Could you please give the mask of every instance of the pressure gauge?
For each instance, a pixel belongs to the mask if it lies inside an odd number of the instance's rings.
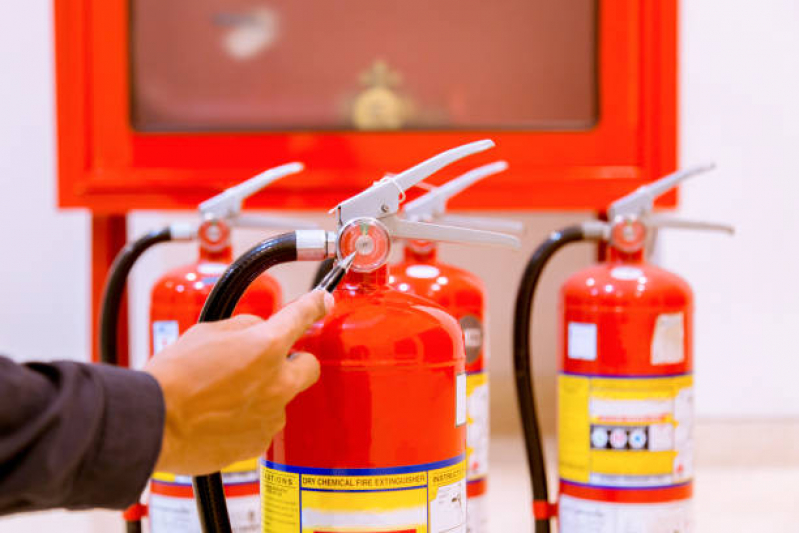
[[[619,217],[615,220],[611,229],[611,236],[610,241],[612,246],[625,253],[634,253],[642,249],[644,246],[647,235],[647,230],[643,222],[635,217],[627,216],[629,217]]]
[[[370,218],[357,218],[346,224],[339,233],[337,250],[339,261],[355,252],[356,255],[351,268],[357,272],[372,272],[387,262],[390,249],[390,236],[386,227],[376,219]]]

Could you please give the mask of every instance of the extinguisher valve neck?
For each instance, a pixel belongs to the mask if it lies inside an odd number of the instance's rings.
[[[203,218],[234,219],[241,213],[244,200],[260,191],[275,181],[287,176],[298,173],[304,169],[304,165],[298,162],[294,162],[269,169],[242,183],[227,189],[218,195],[200,204],[199,210]]]

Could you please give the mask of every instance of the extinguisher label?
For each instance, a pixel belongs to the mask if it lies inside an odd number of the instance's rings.
[[[562,495],[559,500],[559,532],[564,533],[609,533],[648,532],[690,533],[692,528],[690,499],[666,503],[650,504],[630,504],[593,501]]]
[[[464,455],[436,463],[394,468],[358,469],[329,469],[294,467],[261,460],[262,528],[263,533],[327,533],[343,531],[350,533],[466,533],[466,464]]]
[[[469,373],[466,380],[467,406],[467,447],[468,481],[471,482],[485,478],[488,473],[488,464],[490,433],[489,410],[489,390],[488,377],[485,372]]]
[[[559,377],[559,457],[561,478],[568,481],[602,487],[626,487],[637,488],[674,486],[689,482],[693,473],[693,449],[692,445],[693,401],[692,376],[686,375],[652,378],[608,378],[564,374]]]
[[[157,472],[153,477],[150,488],[149,508],[150,530],[154,533],[201,533],[201,528],[194,498],[191,477]],[[222,471],[224,488],[233,529],[238,533],[255,533],[261,530],[260,516],[259,481],[257,458],[233,464]]]
[[[467,373],[461,373],[456,376],[456,395],[455,402],[456,426],[460,426],[466,424],[467,420]]]
[[[152,323],[153,333],[153,355],[157,354],[177,340],[179,336],[179,325],[177,321],[171,320],[165,321],[156,321]]]

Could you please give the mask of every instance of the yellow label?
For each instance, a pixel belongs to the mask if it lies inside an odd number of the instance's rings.
[[[469,481],[482,479],[487,476],[490,434],[489,423],[489,402],[488,375],[484,372],[467,374],[466,383],[467,405],[467,477]]]
[[[276,464],[261,460],[261,487],[263,507],[262,527],[265,533],[316,533],[320,532],[373,533],[387,532],[442,533],[465,525],[466,496],[465,489],[466,463],[462,457],[437,463],[392,469],[373,469],[337,470],[309,469]]]
[[[258,470],[258,458],[253,458],[253,459],[237,462],[223,469],[222,474],[248,474],[253,473],[253,476]],[[177,483],[184,482],[187,484],[191,484],[191,478],[186,476],[179,476],[174,474],[162,472],[157,472],[152,475],[153,480],[169,483]],[[257,478],[251,481],[257,482]]]
[[[571,375],[560,375],[559,380],[559,457],[561,478],[571,482],[614,487],[640,487],[669,486],[689,481],[692,475],[693,455],[691,436],[693,419],[692,376],[685,375],[656,378],[612,378]]]
[[[262,530],[274,533],[295,533],[300,531],[300,515],[299,498],[300,492],[299,475],[294,473],[287,473],[261,468]]]

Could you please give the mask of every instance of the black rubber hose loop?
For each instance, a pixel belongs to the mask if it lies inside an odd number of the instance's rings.
[[[126,245],[117,255],[110,269],[101,304],[99,331],[99,356],[100,362],[118,367],[119,360],[118,331],[121,302],[130,272],[137,261],[146,250],[160,243],[171,241],[172,237],[169,226],[149,233],[139,239]],[[141,520],[126,521],[126,533],[141,533],[142,529]]]
[[[536,409],[532,368],[532,353],[530,339],[533,322],[533,305],[536,288],[546,264],[558,250],[570,243],[586,240],[583,229],[579,226],[572,226],[553,233],[550,237],[535,250],[525,269],[517,295],[514,317],[513,336],[513,356],[517,396],[522,424],[533,495],[535,501],[549,501],[546,471],[543,452],[543,444]],[[550,519],[535,519],[535,533],[550,533]]]
[[[118,365],[118,325],[122,298],[129,274],[136,262],[146,250],[160,243],[172,241],[171,230],[167,227],[149,233],[137,240],[126,245],[117,255],[111,267],[104,291],[101,307],[99,334],[99,349],[100,361],[114,366]]]
[[[275,265],[297,260],[296,234],[292,232],[275,237],[258,244],[239,258],[227,269],[216,283],[202,310],[199,322],[213,322],[231,317],[238,302],[248,287],[258,276]],[[209,475],[193,477],[194,492],[203,533],[233,533],[225,499],[222,475],[217,472]]]

